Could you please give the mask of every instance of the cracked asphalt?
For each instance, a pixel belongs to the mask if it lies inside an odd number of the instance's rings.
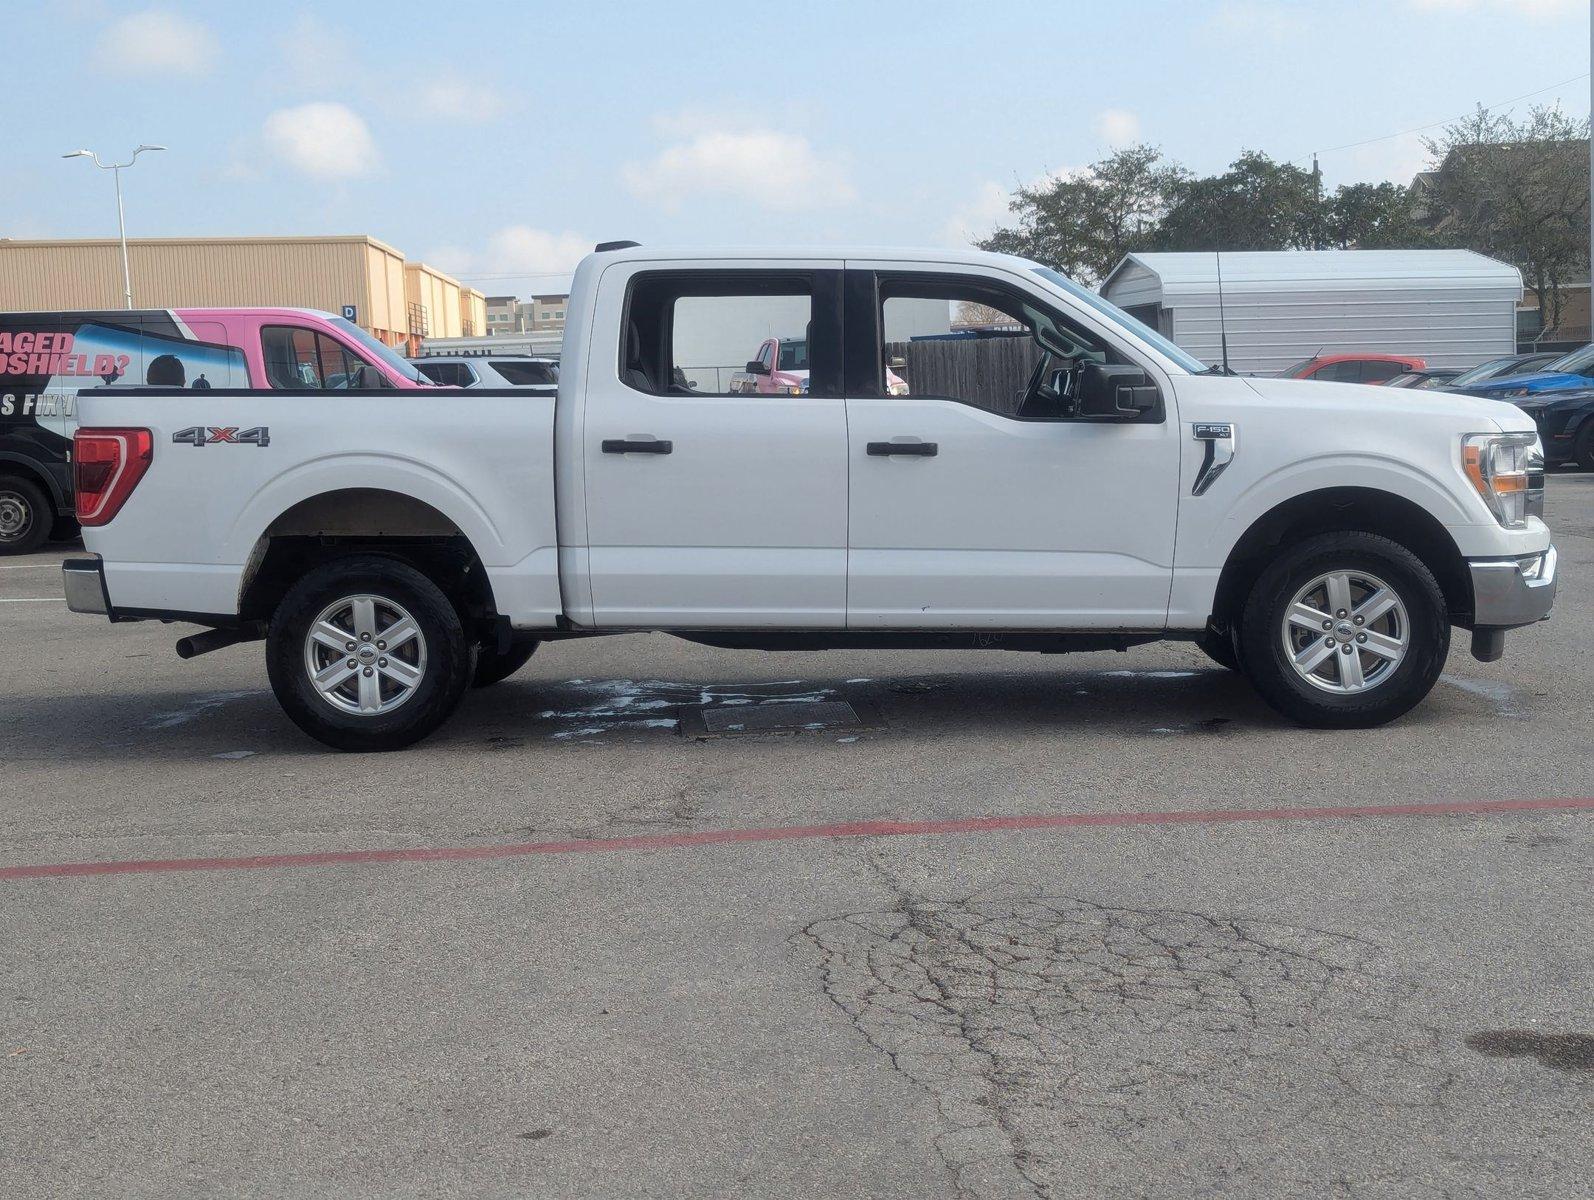
[[[0,564],[0,866],[445,848],[636,836],[635,848],[513,857],[0,880],[0,1195],[983,1197],[1586,1196],[1594,1170],[1594,809],[958,831],[961,819],[1594,798],[1594,476],[1560,472],[1549,483],[1564,582],[1553,621],[1509,636],[1501,663],[1476,664],[1459,642],[1431,699],[1385,730],[1315,733],[1281,724],[1237,681],[1182,644],[1067,657],[972,652],[773,654],[715,651],[656,636],[549,645],[512,681],[474,696],[443,734],[401,756],[334,756],[305,741],[275,709],[257,646],[181,662],[170,651],[184,627],[110,625],[63,611],[56,565],[67,548]],[[839,702],[872,714],[868,726],[698,740],[680,733],[681,708]],[[954,822],[928,836],[829,836],[830,825],[867,820]],[[803,838],[713,843],[692,834],[800,827]]]

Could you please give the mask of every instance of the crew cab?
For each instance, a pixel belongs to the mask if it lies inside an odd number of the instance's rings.
[[[317,310],[281,308],[191,309],[0,313],[0,555],[30,552],[53,534],[63,536],[74,532],[69,448],[76,423],[76,397],[83,388],[149,386],[203,392],[215,389],[260,388],[299,391],[415,388],[432,385],[394,351],[348,320]]]
[[[349,392],[311,406],[271,391],[99,390],[82,395],[76,483],[89,556],[63,565],[69,607],[115,620],[176,620],[207,627],[178,643],[183,657],[264,638],[267,674],[286,714],[311,737],[345,750],[409,745],[444,722],[468,687],[506,678],[544,641],[659,630],[710,646],[778,649],[976,647],[1060,653],[1185,638],[1246,675],[1277,711],[1309,727],[1371,726],[1400,716],[1428,694],[1445,662],[1453,626],[1470,631],[1474,655],[1498,659],[1506,631],[1547,617],[1557,588],[1557,554],[1542,518],[1543,470],[1533,422],[1509,404],[1442,393],[1223,375],[1048,266],[975,251],[669,251],[616,243],[586,257],[574,276],[557,397],[502,390]],[[809,381],[802,394],[720,392],[682,381],[684,368],[727,359],[761,337],[807,338]],[[955,314],[973,304],[998,312],[1022,337],[946,339]],[[908,383],[908,395],[891,395],[887,364]]]

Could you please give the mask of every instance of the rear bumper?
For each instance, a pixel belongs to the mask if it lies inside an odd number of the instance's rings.
[[[64,592],[68,608],[74,612],[110,616],[111,610],[104,575],[102,561],[98,558],[66,559],[62,564]]]
[[[1552,545],[1542,552],[1518,558],[1472,560],[1468,563],[1472,579],[1474,600],[1473,627],[1504,629],[1531,624],[1547,618],[1552,608],[1558,584],[1556,548]]]

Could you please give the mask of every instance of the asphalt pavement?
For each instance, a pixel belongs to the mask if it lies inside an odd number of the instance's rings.
[[[402,755],[338,756],[305,739],[276,709],[258,645],[180,662],[171,644],[191,627],[110,624],[64,611],[57,567],[66,547],[0,565],[0,1196],[1062,1197],[1067,1196],[1587,1196],[1594,1173],[1594,868],[1594,475],[1558,472],[1548,496],[1564,576],[1553,620],[1510,636],[1501,662],[1475,663],[1461,635],[1429,701],[1395,725],[1372,731],[1308,732],[1280,721],[1237,679],[1182,643],[1065,657],[988,652],[766,654],[712,650],[652,635],[548,645],[511,681],[475,694],[442,733]]]

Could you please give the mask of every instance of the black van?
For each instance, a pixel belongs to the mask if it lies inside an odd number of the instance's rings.
[[[201,340],[176,313],[168,310],[0,313],[0,556],[30,552],[50,538],[74,537],[71,447],[78,390],[109,386],[248,387],[248,371],[241,349]]]

